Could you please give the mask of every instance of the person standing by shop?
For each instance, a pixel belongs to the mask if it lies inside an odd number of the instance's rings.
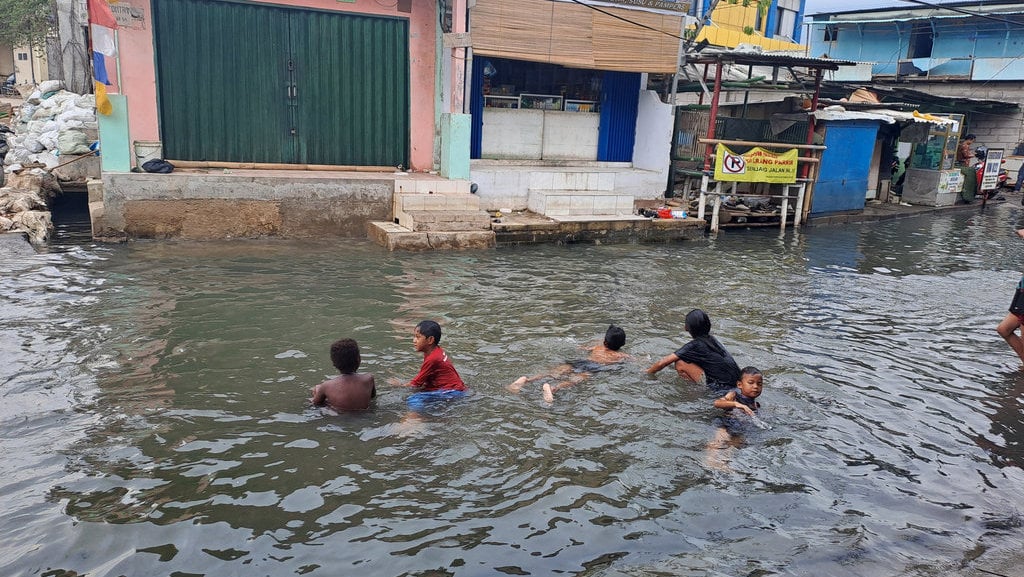
[[[973,145],[976,139],[975,134],[967,134],[959,144],[956,155],[956,166],[960,167],[964,179],[961,195],[961,199],[966,203],[972,203],[977,191],[977,176],[973,165],[975,160],[974,156]]]

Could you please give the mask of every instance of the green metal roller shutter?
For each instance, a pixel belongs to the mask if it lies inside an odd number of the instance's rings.
[[[292,14],[292,34],[296,66],[298,153],[298,162],[323,163],[325,158],[333,158],[334,164],[408,166],[409,118],[409,75],[407,22],[403,20],[358,16],[339,17],[329,13],[308,11]]]
[[[408,166],[409,134],[409,83],[408,22],[402,19],[294,9],[266,5],[210,0],[154,0],[153,12],[161,135],[165,156],[171,159],[314,164]]]

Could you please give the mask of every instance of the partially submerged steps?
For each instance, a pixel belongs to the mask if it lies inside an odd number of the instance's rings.
[[[590,216],[594,217],[607,216],[625,216],[634,214],[634,196],[603,190],[573,190],[565,189],[547,190],[529,190],[528,207],[530,211],[550,217]]]
[[[392,222],[371,222],[368,226],[368,235],[377,242],[390,250],[434,250],[480,248],[495,247],[494,233],[491,229],[491,219],[487,212],[480,209],[480,198],[470,193],[470,183],[466,181],[419,181],[409,186],[397,181],[393,199]]]

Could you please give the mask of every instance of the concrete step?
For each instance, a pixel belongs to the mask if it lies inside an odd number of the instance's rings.
[[[529,190],[565,190],[588,191],[600,191],[611,192],[615,184],[615,172],[605,172],[580,170],[576,171],[569,168],[561,170],[533,170],[530,174],[528,184]]]
[[[629,215],[633,214],[634,204],[633,195],[616,193],[612,191],[596,190],[561,190],[530,190],[528,198],[528,210],[548,217],[569,216],[600,216]]]
[[[491,218],[485,211],[419,210],[404,212],[402,217],[398,217],[398,224],[407,228],[412,231],[459,231],[490,230]]]
[[[402,193],[396,192],[394,196],[394,208],[396,213],[418,210],[440,210],[473,211],[480,210],[480,197],[467,193],[436,194]]]
[[[442,194],[446,195],[461,194],[470,194],[471,183],[467,180],[451,180],[440,177],[426,178],[414,178],[410,176],[395,178],[395,186],[394,190],[396,194]]]
[[[442,232],[424,231],[413,231],[405,227],[389,222],[369,222],[367,228],[368,236],[380,245],[391,251],[400,250],[418,251],[423,250],[455,250],[493,248],[495,244],[495,234],[492,230],[480,231],[446,231]]]

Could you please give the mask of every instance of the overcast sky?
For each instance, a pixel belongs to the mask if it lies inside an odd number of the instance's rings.
[[[880,8],[895,6],[900,7],[912,7],[914,3],[897,0],[806,0],[806,6],[805,13],[809,15],[822,12],[841,11]],[[952,0],[927,0],[936,4],[947,3]]]

